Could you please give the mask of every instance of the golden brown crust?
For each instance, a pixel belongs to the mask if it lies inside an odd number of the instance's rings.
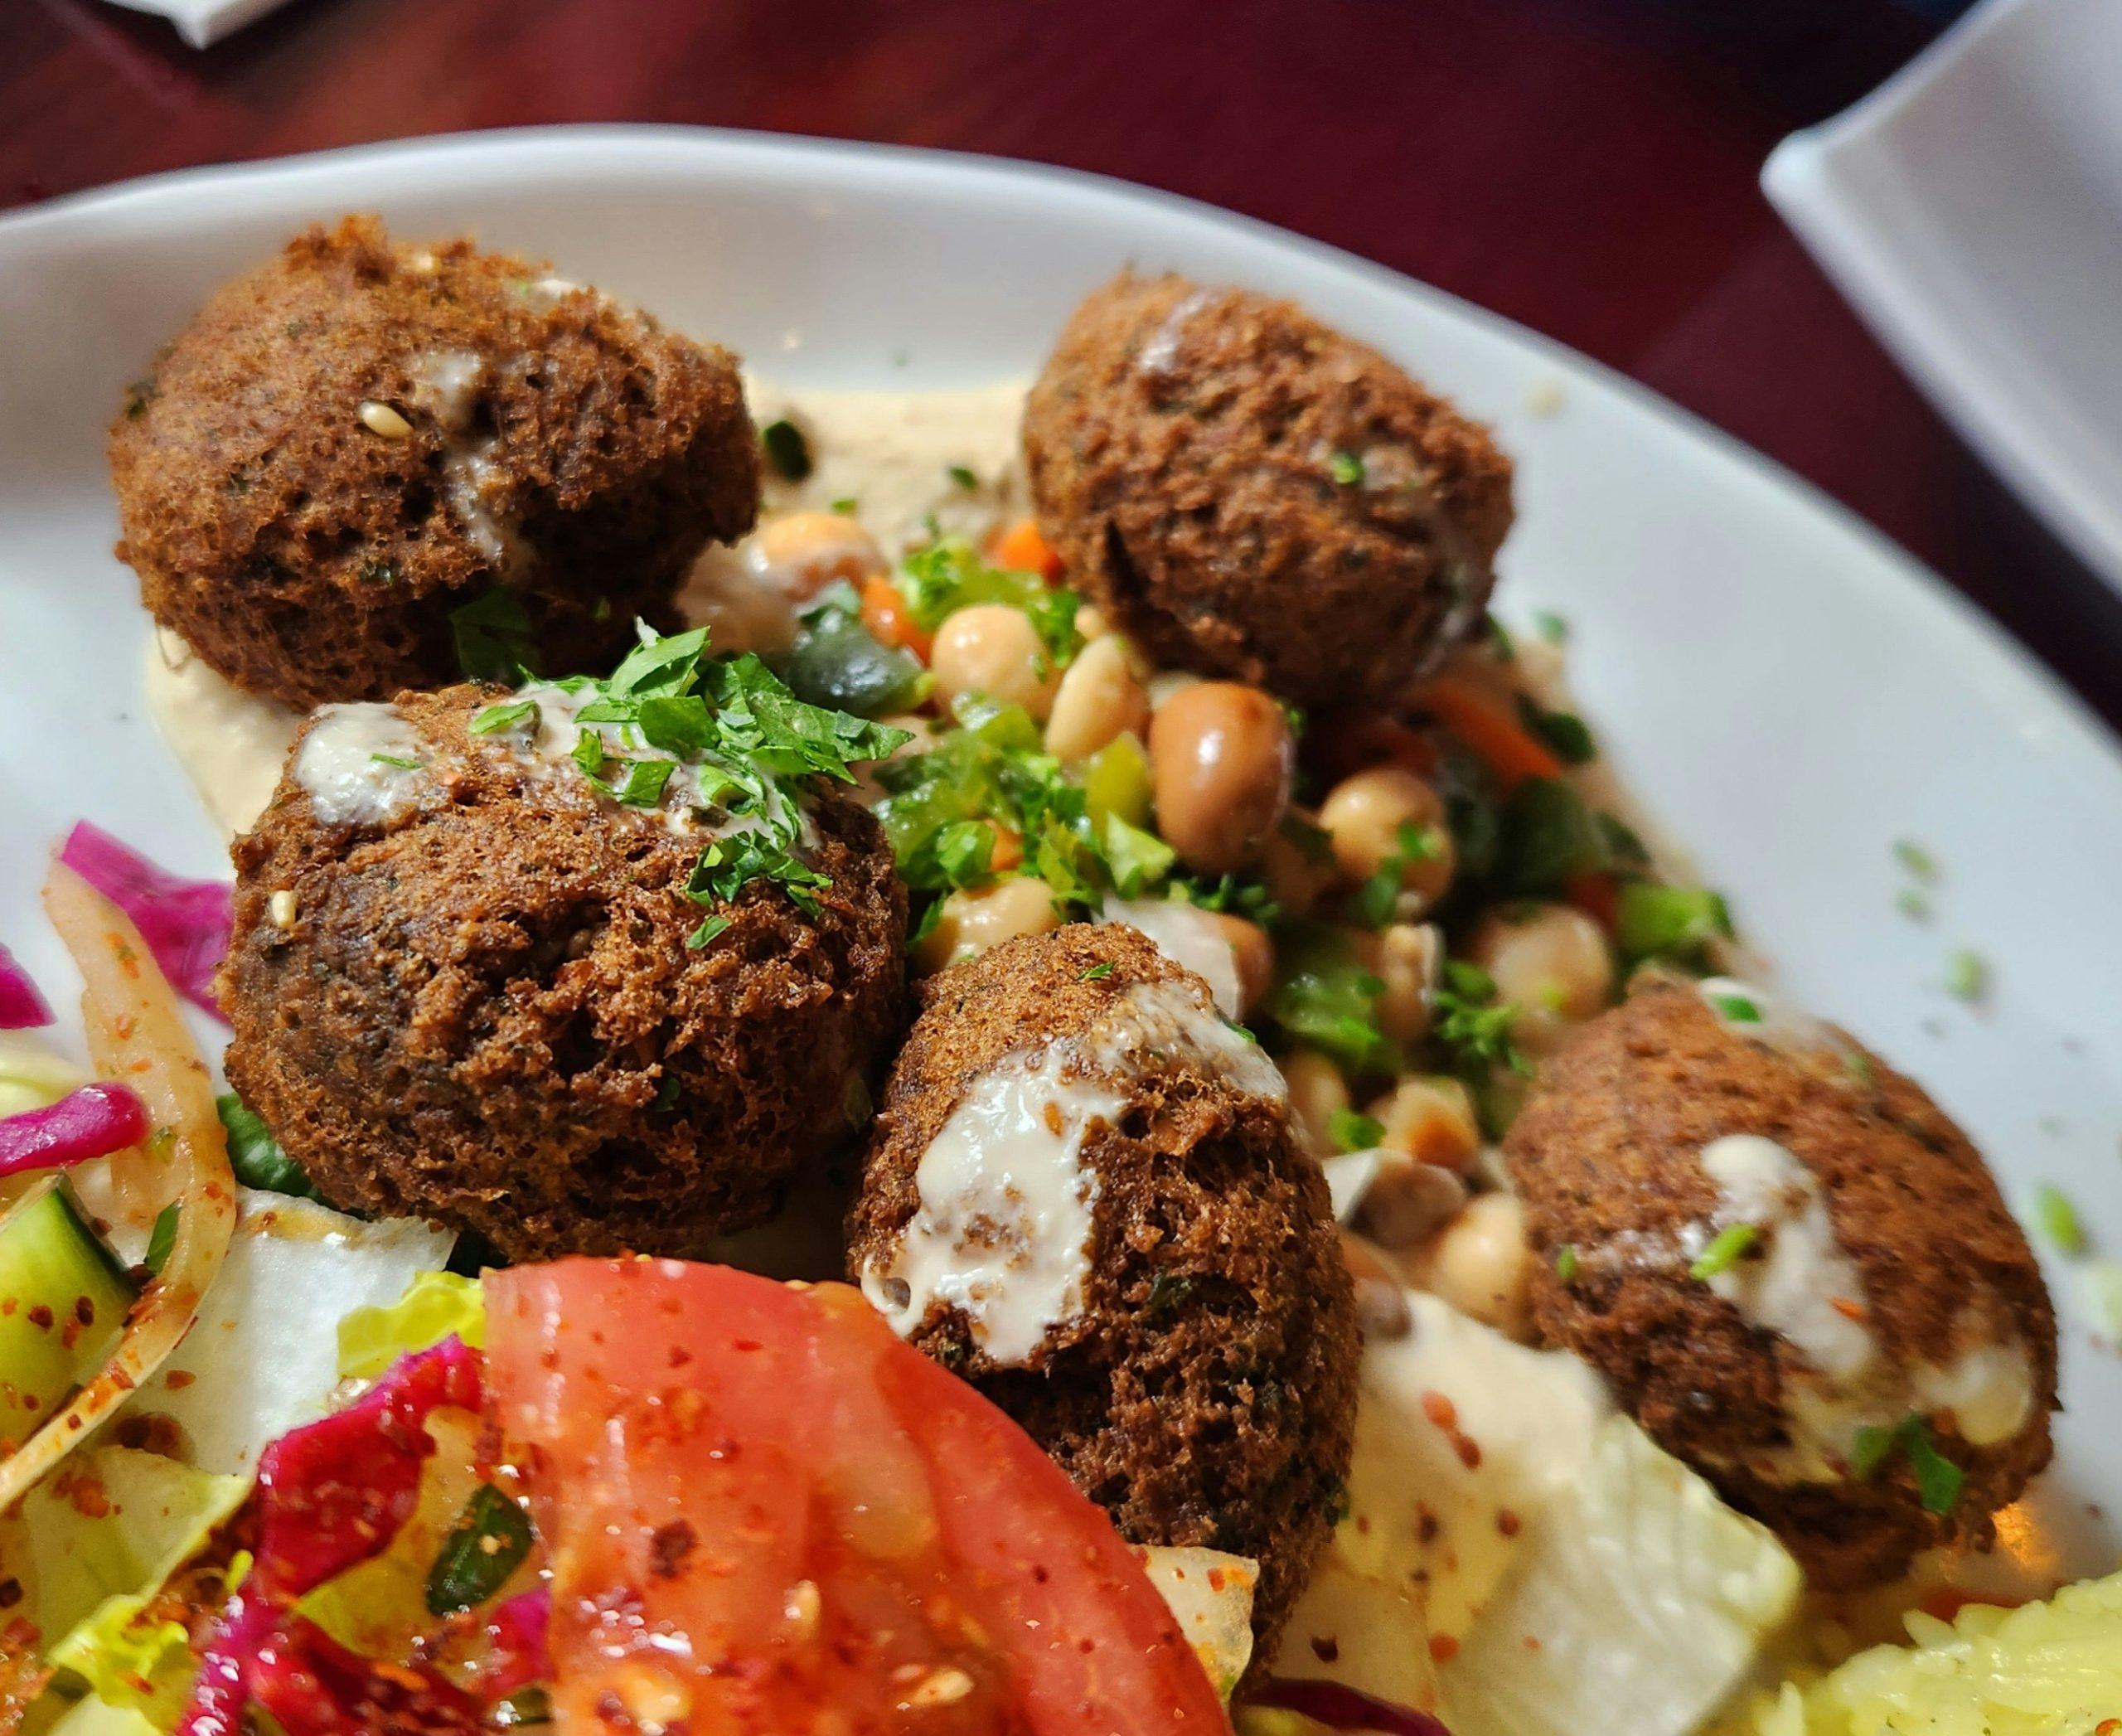
[[[1692,986],[1654,982],[1596,1021],[1547,1067],[1504,1145],[1532,1245],[1533,1317],[1544,1337],[1587,1358],[1660,1445],[1697,1466],[1737,1506],[1776,1529],[1820,1584],[1845,1587],[1892,1577],[1916,1549],[1956,1535],[1976,1538],[2047,1459],[2056,1377],[2055,1319],[2034,1258],[1975,1147],[1920,1088],[1839,1032],[1824,1050],[1785,1050],[1729,1030]],[[2035,1407],[2026,1426],[2006,1441],[1978,1449],[1941,1426],[1937,1444],[1968,1473],[1964,1497],[1951,1516],[1926,1513],[1906,1464],[1896,1462],[1874,1478],[1802,1485],[1770,1479],[1733,1462],[1787,1442],[1783,1401],[1788,1344],[1759,1330],[1678,1263],[1635,1258],[1629,1251],[1664,1247],[1716,1206],[1718,1192],[1698,1160],[1704,1146],[1730,1134],[1761,1134],[1797,1156],[1821,1181],[1839,1243],[1863,1278],[1868,1325],[1888,1364],[1950,1363],[1970,1335],[2023,1344],[2033,1365]],[[1565,1244],[1574,1251],[1574,1275],[1565,1282],[1555,1263]]]
[[[1094,1127],[1083,1152],[1100,1181],[1084,1317],[1054,1336],[1032,1368],[999,1368],[973,1346],[962,1315],[938,1312],[913,1337],[917,1346],[959,1371],[1016,1418],[1133,1542],[1214,1547],[1253,1557],[1263,1564],[1254,1618],[1263,1659],[1330,1532],[1351,1451],[1359,1349],[1351,1288],[1340,1258],[1322,1173],[1293,1143],[1286,1108],[1180,1064],[1144,1056],[1120,1125]],[[865,1161],[862,1190],[850,1219],[850,1272],[887,1253],[918,1206],[913,1178],[920,1157],[972,1081],[1010,1055],[1095,1026],[1132,983],[1190,979],[1141,934],[1122,927],[1078,925],[1010,942],[924,984],[924,1009],[893,1069]],[[1087,982],[1084,972],[1107,963],[1110,974]]]
[[[1162,662],[1251,681],[1304,704],[1390,704],[1449,644],[1476,627],[1494,580],[1493,563],[1511,522],[1511,466],[1486,432],[1378,354],[1320,324],[1293,304],[1231,289],[1204,290],[1177,275],[1140,279],[1125,273],[1078,308],[1029,397],[1023,429],[1029,478],[1042,528],[1066,564],[1070,578]],[[1359,481],[1335,479],[1337,453],[1364,461]]]
[[[756,514],[760,461],[734,357],[663,332],[650,319],[592,293],[530,293],[538,267],[457,240],[426,252],[393,245],[374,219],[352,217],[301,235],[272,263],[220,289],[159,359],[111,430],[109,452],[124,536],[118,551],[138,573],[146,607],[235,685],[302,706],[443,685],[460,676],[448,613],[502,581],[521,592],[542,668],[557,674],[607,666],[627,642],[636,615],[669,627],[675,589],[704,541],[744,533]],[[500,559],[451,498],[450,443],[491,438],[482,473],[516,545]],[[483,360],[468,426],[454,436],[413,377],[424,356],[460,352]],[[404,439],[380,436],[361,419],[365,402],[394,406],[411,426]]]
[[[230,1082],[334,1203],[380,1215],[429,1216],[485,1236],[511,1259],[633,1250],[686,1256],[772,1212],[797,1168],[849,1135],[868,1099],[862,1089],[904,1019],[905,896],[879,829],[865,809],[834,793],[816,798],[817,866],[832,878],[815,922],[758,883],[724,909],[732,924],[700,951],[685,940],[707,913],[681,894],[702,842],[602,803],[564,768],[545,781],[489,743],[469,744],[465,722],[491,691],[462,686],[397,701],[434,752],[431,797],[390,828],[325,827],[291,775],[234,854],[239,875],[231,948],[219,986],[235,1033],[225,1064]],[[291,924],[272,920],[274,893],[293,896]]]

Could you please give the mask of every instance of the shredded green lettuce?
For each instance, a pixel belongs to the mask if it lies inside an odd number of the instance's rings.
[[[0,1035],[0,1118],[48,1106],[87,1081],[87,1077],[78,1066],[29,1038]]]
[[[416,1276],[397,1302],[385,1306],[358,1307],[340,1320],[337,1330],[339,1372],[342,1378],[371,1379],[380,1375],[403,1355],[429,1348],[454,1334],[473,1349],[483,1348],[485,1317],[482,1287],[477,1280],[445,1271],[427,1271]]]

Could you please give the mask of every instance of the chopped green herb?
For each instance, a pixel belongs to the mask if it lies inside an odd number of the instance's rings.
[[[1548,643],[1558,646],[1567,643],[1570,633],[1569,623],[1562,615],[1551,611],[1540,611],[1534,613],[1533,619],[1537,631]]]
[[[1939,866],[1934,856],[1922,846],[1912,840],[1904,838],[1895,841],[1892,846],[1893,855],[1902,867],[1917,880],[1927,884],[1935,883],[1940,875]]]
[[[1338,1150],[1344,1153],[1376,1150],[1383,1142],[1386,1128],[1378,1119],[1345,1108],[1336,1108],[1329,1118],[1329,1136]]]
[[[370,756],[372,762],[380,764],[397,769],[409,770],[419,770],[420,763],[417,759],[373,752]]]
[[[1841,1057],[1845,1068],[1858,1082],[1868,1087],[1877,1084],[1876,1069],[1869,1055],[1858,1050],[1843,1050]]]
[[[1704,1282],[1727,1270],[1758,1242],[1759,1231],[1753,1224],[1741,1223],[1727,1225],[1717,1234],[1689,1267],[1690,1278]]]
[[[1875,1425],[1863,1425],[1854,1431],[1848,1457],[1851,1472],[1858,1480],[1868,1480],[1877,1473],[1897,1444],[1897,1430]]]
[[[1561,1282],[1567,1284],[1573,1282],[1578,1274],[1582,1264],[1575,1244],[1564,1244],[1558,1249],[1555,1257],[1555,1271]]]
[[[962,465],[949,466],[947,473],[951,481],[962,490],[972,492],[979,487],[979,479],[970,468]]]
[[[675,1109],[682,1094],[682,1087],[676,1075],[666,1073],[659,1081],[656,1094],[651,1106],[652,1113],[660,1114],[668,1113]]]
[[[1173,847],[1153,833],[1131,824],[1116,813],[1107,816],[1102,838],[1104,854],[1115,889],[1124,897],[1135,897],[1170,873],[1177,859]]]
[[[1519,718],[1529,731],[1549,748],[1567,764],[1582,765],[1596,757],[1596,745],[1589,729],[1578,716],[1567,712],[1545,710],[1528,696],[1521,693],[1516,701]]]
[[[1334,482],[1341,486],[1359,486],[1365,479],[1365,467],[1360,456],[1354,452],[1341,450],[1332,453],[1329,464],[1330,473]]]
[[[172,1201],[158,1214],[152,1227],[149,1241],[143,1259],[143,1268],[152,1275],[159,1275],[172,1253],[180,1218],[181,1207],[179,1202]]]
[[[299,1166],[288,1157],[262,1118],[245,1106],[235,1092],[219,1094],[215,1103],[225,1134],[230,1166],[236,1180],[245,1187],[312,1200],[322,1198]]]
[[[1519,1010],[1514,1003],[1495,1001],[1496,985],[1489,973],[1466,960],[1447,960],[1443,969],[1444,983],[1433,993],[1432,1036],[1451,1053],[1456,1070],[1477,1080],[1499,1068],[1529,1078],[1533,1068],[1512,1040],[1511,1031]]]
[[[371,560],[361,562],[357,567],[356,575],[363,583],[385,584],[395,583],[400,575],[395,564],[387,560]]]
[[[1598,817],[1572,787],[1558,779],[1533,778],[1519,784],[1502,809],[1496,871],[1509,890],[1529,894],[1557,890],[1564,881],[1581,874],[1603,871],[1614,866],[1613,844]]]
[[[2042,1233],[2058,1252],[2075,1258],[2086,1253],[2090,1243],[2081,1219],[2072,1200],[2057,1187],[2044,1183],[2037,1188],[2034,1197],[2037,1221]]]
[[[1940,1516],[1950,1514],[1957,1505],[1965,1483],[1965,1473],[1937,1450],[1928,1428],[1920,1418],[1912,1418],[1902,1425],[1904,1443],[1916,1481],[1921,1504],[1927,1512]]]
[[[1630,959],[1661,959],[1690,964],[1698,963],[1709,942],[1732,937],[1732,928],[1724,900],[1708,890],[1663,885],[1650,881],[1630,881],[1621,888],[1616,934],[1621,950]]]
[[[1945,989],[1953,997],[1969,1002],[1980,1000],[1987,990],[1989,977],[1987,963],[1978,953],[1968,949],[1960,949],[1949,955],[1946,962]]]
[[[1115,966],[1112,961],[1107,960],[1089,967],[1079,973],[1078,981],[1086,982],[1102,981],[1112,975]]]
[[[1484,617],[1484,629],[1491,656],[1498,662],[1507,663],[1514,661],[1516,655],[1514,643],[1510,634],[1498,618],[1491,613]]]
[[[487,735],[515,730],[527,724],[535,728],[539,716],[539,708],[536,701],[526,699],[497,703],[486,707],[475,715],[469,725],[469,733],[477,735]]]
[[[859,509],[859,500],[854,497],[839,497],[831,502],[831,509],[834,513],[844,516],[854,516]]]
[[[1710,997],[1714,1008],[1722,1018],[1732,1022],[1756,1024],[1762,1022],[1762,1016],[1756,1003],[1747,997],[1733,994],[1716,994]]]
[[[1897,893],[1895,901],[1897,909],[1906,917],[1916,920],[1927,919],[1931,913],[1931,904],[1924,895],[1912,888],[1904,888]]]
[[[687,937],[686,946],[695,950],[704,948],[731,926],[733,919],[726,914],[719,913],[706,919]]]
[[[463,672],[472,680],[511,683],[533,667],[532,633],[529,614],[519,594],[499,586],[450,612],[449,618],[456,652]]]
[[[1065,666],[1081,647],[1082,638],[1074,623],[1081,600],[1074,592],[1050,586],[1039,574],[991,566],[963,538],[940,538],[908,555],[894,580],[918,624],[931,632],[956,610],[979,603],[1001,603],[1020,609],[1030,618],[1054,665]]]
[[[801,482],[811,475],[814,464],[806,435],[792,421],[780,418],[760,428],[759,435],[765,456],[777,473],[789,482]]]
[[[1386,985],[1357,961],[1344,933],[1307,924],[1287,925],[1277,937],[1277,977],[1265,1010],[1290,1038],[1321,1050],[1348,1069],[1357,1074],[1389,1072],[1399,1064],[1399,1049],[1378,1027],[1375,1008]]]
[[[1432,828],[1412,822],[1403,822],[1398,830],[1396,848],[1365,880],[1352,898],[1352,914],[1364,926],[1378,929],[1391,921],[1396,911],[1408,866],[1436,859],[1442,851],[1444,839]]]
[[[494,1596],[528,1556],[533,1540],[530,1522],[521,1507],[492,1484],[484,1484],[470,1497],[457,1524],[445,1540],[428,1577],[425,1601],[431,1615],[446,1617],[466,1612]]]

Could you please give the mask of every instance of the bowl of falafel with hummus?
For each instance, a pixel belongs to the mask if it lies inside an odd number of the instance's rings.
[[[1570,690],[1563,623],[1510,633],[1493,608],[1524,485],[1494,430],[1396,361],[1279,294],[1135,264],[1083,299],[1029,381],[923,395],[797,390],[550,262],[351,213],[243,261],[107,408],[119,553],[154,625],[141,701],[229,853],[225,876],[192,880],[99,822],[10,846],[49,853],[42,908],[85,984],[78,1019],[0,955],[0,1729],[86,1736],[372,1731],[1392,1733],[1391,1736],[2106,1731],[2122,1716],[2122,1577],[2066,1583],[2020,1543],[2060,1401],[2057,1314],[2030,1242],[1968,1134],[1882,1053],[1795,1002],[1611,764]]]

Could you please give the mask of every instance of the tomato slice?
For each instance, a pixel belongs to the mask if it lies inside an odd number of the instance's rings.
[[[788,1287],[726,1268],[664,1260],[572,1260],[487,1275],[489,1392],[507,1450],[519,1456],[554,1569],[550,1633],[555,1714],[570,1731],[684,1727],[693,1736],[779,1736],[805,1730],[1114,1736],[1228,1732],[1227,1716],[1172,1617],[1106,1519],[1000,1410],[896,1338],[858,1292],[842,1286]]]

